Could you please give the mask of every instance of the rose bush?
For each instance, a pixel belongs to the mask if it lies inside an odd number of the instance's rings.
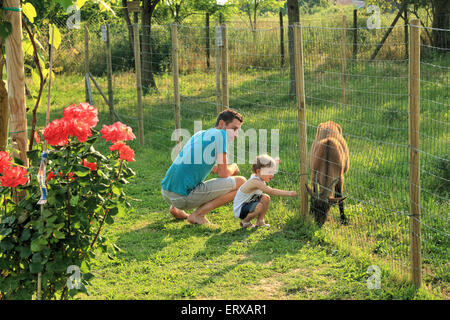
[[[113,224],[114,216],[132,208],[122,187],[136,174],[128,167],[128,161],[134,161],[134,151],[124,142],[135,139],[131,128],[119,122],[109,126],[104,125],[101,132],[95,130],[98,120],[98,112],[94,107],[86,103],[66,107],[62,118],[53,120],[43,131],[43,137],[48,144],[54,147],[48,149],[46,165],[46,176],[41,177],[45,184],[46,192],[41,190],[38,175],[44,149],[44,140],[37,144],[35,149],[28,152],[31,167],[25,168],[15,161],[8,152],[0,150],[0,299],[30,299],[36,294],[37,284],[37,274],[41,274],[43,299],[67,298],[81,291],[86,291],[85,286],[92,277],[90,270],[90,260],[95,257],[94,249],[98,247],[112,254],[117,247],[100,234],[105,224]],[[81,287],[75,289],[67,286],[69,275],[67,271],[69,266],[76,266],[80,268]],[[103,154],[94,148],[94,144],[100,137],[113,143],[108,154]],[[47,195],[46,204],[38,205],[43,191]]]

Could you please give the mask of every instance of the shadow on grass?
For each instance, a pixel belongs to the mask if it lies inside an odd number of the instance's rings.
[[[240,253],[235,253],[238,255],[244,255],[244,258],[234,263],[226,265],[209,274],[208,278],[198,284],[201,287],[209,285],[217,279],[222,278],[237,268],[250,262],[260,265],[270,263],[279,257],[283,257],[289,254],[294,254],[301,250],[306,243],[314,239],[314,232],[318,229],[315,225],[305,222],[298,218],[292,218],[286,222],[282,228],[274,232],[261,230],[257,228],[253,229],[240,229],[228,232],[216,234],[210,237],[205,244],[205,250],[197,253],[198,258],[213,252],[219,256],[229,249],[223,245],[218,249],[219,246],[227,243],[231,244],[235,240],[243,241],[253,233],[258,232],[267,232],[267,236],[263,236],[262,239],[255,241],[248,246]]]

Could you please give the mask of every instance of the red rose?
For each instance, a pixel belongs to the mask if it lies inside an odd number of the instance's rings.
[[[102,139],[103,137],[106,141],[110,141],[113,143],[120,141],[134,140],[136,138],[132,131],[132,128],[121,123],[121,122],[117,122],[109,126],[103,125],[103,127],[100,132],[102,133]]]
[[[87,141],[87,138],[91,136],[92,134],[89,125],[81,120],[77,119],[72,119],[68,120],[64,120],[67,122],[67,128],[68,134],[72,136],[77,137],[78,141],[83,143]]]
[[[114,143],[110,148],[109,146],[109,150],[114,151],[120,151],[121,148],[126,145],[124,142],[118,142]]]
[[[28,181],[27,172],[26,168],[24,168],[17,166],[10,166],[10,167],[5,170],[4,169],[4,174],[0,179],[1,185],[4,187],[9,187],[14,188],[20,185],[25,185]]]
[[[121,160],[125,160],[130,162],[135,161],[134,156],[134,150],[132,150],[129,146],[125,145],[121,147],[119,151]]]
[[[99,120],[98,117],[98,110],[94,107],[87,103],[81,103],[78,105],[74,104],[65,108],[63,112],[63,119],[70,120],[75,119],[85,123],[89,126],[89,128],[96,126]]]
[[[47,176],[46,179],[47,182],[51,180],[52,178],[58,176],[55,174],[51,171],[50,171]]]
[[[2,174],[4,170],[10,167],[12,159],[9,153],[5,151],[0,151],[0,174]]]
[[[82,165],[89,168],[91,172],[92,171],[97,169],[97,164],[94,162],[90,162],[85,159],[82,160]]]
[[[55,146],[62,146],[68,143],[68,127],[67,122],[62,119],[55,119],[49,124],[44,128],[44,138],[50,145]]]

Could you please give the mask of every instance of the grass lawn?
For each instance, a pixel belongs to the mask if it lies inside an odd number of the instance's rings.
[[[127,187],[134,210],[115,217],[115,223],[104,228],[104,233],[122,249],[114,256],[99,252],[92,264],[92,273],[96,275],[88,289],[89,295],[79,294],[78,299],[448,299],[450,295],[449,249],[449,169],[448,164],[450,144],[449,123],[449,55],[435,56],[424,48],[424,58],[421,65],[421,163],[422,253],[424,285],[417,291],[410,283],[408,92],[408,61],[404,59],[403,29],[398,27],[374,63],[367,60],[383,31],[361,31],[358,60],[348,59],[345,74],[346,98],[342,93],[341,38],[343,30],[304,28],[306,111],[308,152],[319,123],[332,120],[341,125],[350,150],[350,168],[345,177],[344,193],[346,214],[350,220],[350,226],[340,226],[338,208],[332,208],[329,221],[320,229],[300,216],[298,199],[273,197],[266,221],[272,225],[269,229],[241,230],[229,204],[207,214],[212,226],[194,226],[185,221],[175,221],[160,193],[160,183],[171,163],[171,152],[176,143],[170,138],[174,129],[172,74],[168,72],[155,76],[159,92],[152,91],[144,97],[145,144],[141,147],[136,140],[130,144],[136,151],[136,161],[130,164],[138,175]],[[243,136],[251,130],[267,130],[268,140],[263,145],[259,139],[258,151],[278,152],[281,159],[280,170],[270,185],[276,188],[299,190],[298,123],[296,101],[289,97],[289,66],[279,67],[277,28],[252,34],[229,28],[230,105],[244,115]],[[213,127],[217,115],[214,66],[205,71],[201,28],[180,28],[180,55],[181,127],[193,134],[196,121],[200,121],[203,129]],[[138,137],[135,73],[115,71],[113,79],[115,108],[124,123],[133,127]],[[56,75],[53,86],[51,120],[61,116],[64,107],[84,100],[84,79],[78,75]],[[369,289],[367,283],[371,275],[367,268],[375,265],[381,269],[381,289]],[[94,88],[94,105],[100,110],[100,122],[108,123],[108,108]],[[250,159],[247,154],[240,166],[242,176],[250,177]],[[44,126],[44,108],[38,111],[38,130]],[[106,94],[107,82],[105,76],[96,79]],[[164,56],[161,61],[170,62],[169,48],[165,48]],[[255,146],[243,139],[245,150]],[[237,141],[233,149],[235,157],[239,146]],[[103,150],[108,146],[99,144],[96,149]],[[42,106],[48,100],[44,91]],[[278,138],[272,134],[271,129],[277,130]],[[168,38],[168,29],[160,32]]]
[[[321,84],[333,86],[332,79],[325,83],[314,80],[311,78],[310,103],[317,111],[308,113],[308,146],[313,140],[316,125],[331,115],[343,120],[344,133],[350,133],[348,140],[351,152],[351,167],[345,189],[349,197],[346,206],[347,213],[353,223],[347,228],[337,224],[338,210],[333,208],[330,221],[321,229],[299,217],[297,199],[273,198],[266,221],[272,225],[269,229],[241,230],[229,204],[207,215],[213,226],[194,226],[185,221],[175,221],[168,212],[169,205],[160,196],[160,183],[171,162],[170,152],[175,143],[170,139],[173,128],[172,104],[170,98],[170,76],[157,77],[161,94],[145,97],[145,145],[141,147],[135,140],[131,145],[136,150],[136,161],[130,165],[138,175],[127,188],[135,210],[115,217],[115,223],[103,230],[122,250],[112,257],[100,252],[91,266],[95,277],[88,289],[89,295],[79,294],[77,299],[448,299],[448,239],[430,235],[430,247],[432,271],[421,289],[417,290],[408,283],[408,219],[397,213],[408,208],[407,150],[398,150],[388,142],[395,141],[397,132],[386,132],[380,119],[368,134],[373,144],[364,141],[366,130],[361,125],[380,118],[364,109],[359,114],[353,109],[313,102],[315,98],[327,101],[327,93],[311,86]],[[277,81],[286,86],[285,75],[256,72],[232,75],[231,101],[233,106],[244,114],[247,128],[278,128],[280,132],[280,155],[283,165],[272,183],[274,187],[298,190],[298,158],[295,103],[283,97]],[[192,131],[194,120],[203,120],[203,128],[211,127],[215,118],[214,75],[200,74],[182,76],[182,127]],[[61,116],[64,107],[84,98],[83,79],[75,76],[58,76],[54,83],[51,119]],[[115,78],[115,94],[116,108],[125,122],[137,131],[133,74],[123,73]],[[367,282],[370,276],[367,270],[370,265],[379,265],[381,269],[381,289],[368,289]],[[448,215],[448,205],[429,196],[426,203],[436,217]],[[99,95],[94,95],[94,103],[101,111],[101,121],[107,122],[107,108]],[[387,102],[379,112],[390,117],[394,107]],[[249,178],[250,164],[241,165],[241,174]],[[396,127],[406,119],[393,117],[390,127]],[[38,128],[43,126],[43,107],[39,114]],[[99,79],[101,86],[106,89],[106,79]],[[261,80],[270,80],[266,87],[260,85]],[[445,138],[438,145],[445,151]],[[407,132],[400,143],[407,141]],[[362,82],[354,81],[354,88]]]

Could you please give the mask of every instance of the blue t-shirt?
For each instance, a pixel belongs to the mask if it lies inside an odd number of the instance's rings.
[[[227,153],[227,134],[225,130],[212,128],[211,129],[199,131],[193,135],[180,152],[170,167],[161,183],[163,189],[169,191],[186,196],[199,184],[204,181],[211,171],[216,162],[216,154]]]

